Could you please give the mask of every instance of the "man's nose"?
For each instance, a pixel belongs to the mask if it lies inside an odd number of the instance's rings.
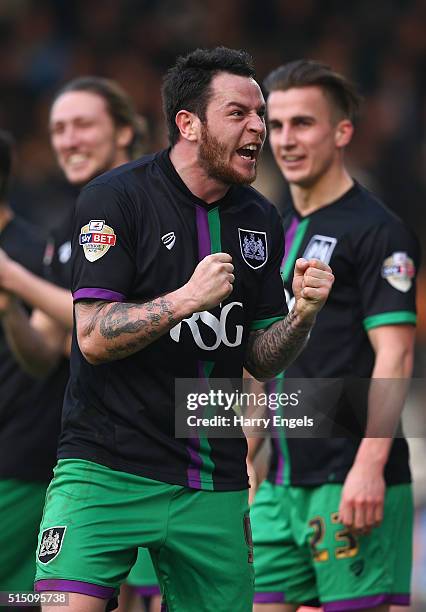
[[[60,141],[62,146],[65,148],[73,148],[77,146],[78,142],[78,134],[76,130],[73,126],[67,126],[62,133]]]
[[[250,117],[249,126],[249,130],[257,134],[263,135],[263,138],[266,133],[266,129],[264,119],[261,117],[256,113],[256,114]]]
[[[281,146],[284,148],[289,148],[295,145],[295,141],[294,130],[288,125],[283,125],[283,126],[280,133],[280,137],[279,141]]]

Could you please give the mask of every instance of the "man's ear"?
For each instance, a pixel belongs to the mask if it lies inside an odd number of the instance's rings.
[[[130,126],[122,126],[117,129],[117,146],[121,148],[127,148],[130,144],[133,138],[134,134],[133,128]]]
[[[198,140],[199,136],[200,126],[201,124],[198,116],[191,112],[184,110],[180,110],[177,114],[175,120],[177,126],[182,137],[187,140],[194,142]]]
[[[350,142],[352,138],[354,131],[354,127],[352,123],[349,119],[343,119],[337,124],[335,134],[335,143],[337,148],[343,148],[347,146]]]

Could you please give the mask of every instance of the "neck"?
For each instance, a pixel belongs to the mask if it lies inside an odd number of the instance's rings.
[[[0,202],[0,232],[4,230],[8,223],[13,219],[14,215],[14,214],[8,203],[4,202]]]
[[[337,200],[353,186],[354,182],[344,167],[340,167],[337,171],[333,170],[328,172],[324,175],[312,185],[306,187],[301,185],[291,184],[290,189],[294,205],[297,211],[303,216],[310,214],[318,209],[326,206]]]
[[[186,186],[195,196],[209,204],[223,198],[229,189],[229,185],[222,182],[209,176],[198,160],[197,149],[192,143],[184,141],[180,141],[170,150],[170,159],[175,169]]]
[[[118,151],[117,152],[115,158],[112,164],[110,169],[113,169],[131,161],[131,159],[127,151],[127,150],[122,149]]]

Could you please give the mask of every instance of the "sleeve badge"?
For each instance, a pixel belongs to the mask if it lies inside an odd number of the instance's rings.
[[[79,244],[83,247],[84,255],[88,261],[93,262],[104,256],[110,248],[116,244],[116,236],[112,227],[105,225],[104,220],[91,220],[88,224],[82,227],[79,237]]]
[[[413,260],[404,252],[395,252],[384,260],[381,273],[382,277],[387,280],[392,287],[404,293],[408,292],[412,286],[412,280],[415,275],[415,266]]]

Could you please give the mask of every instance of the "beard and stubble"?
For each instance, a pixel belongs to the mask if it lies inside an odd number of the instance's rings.
[[[206,125],[202,123],[201,138],[198,154],[198,160],[200,165],[209,177],[218,180],[227,185],[247,185],[252,183],[256,178],[256,168],[253,175],[249,177],[239,172],[233,168],[227,160],[229,153],[225,145],[221,143],[218,139],[210,134]]]

